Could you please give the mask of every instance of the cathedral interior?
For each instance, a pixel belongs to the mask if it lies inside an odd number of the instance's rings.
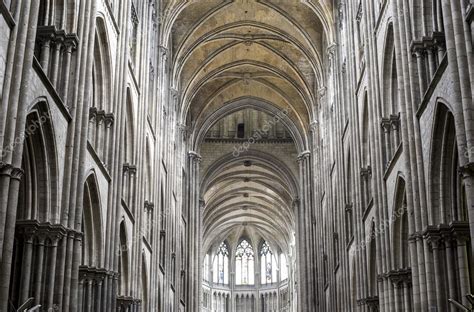
[[[0,312],[26,311],[121,312],[317,312],[353,311],[366,312],[439,312],[474,311],[474,0],[0,0]]]

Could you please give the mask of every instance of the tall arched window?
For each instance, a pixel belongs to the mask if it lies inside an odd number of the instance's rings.
[[[209,281],[209,275],[210,269],[209,265],[210,261],[209,258],[209,254],[206,254],[205,259],[204,257],[203,272],[203,280],[205,281]]]
[[[277,270],[278,266],[275,256],[273,254],[269,244],[265,241],[262,245],[260,250],[261,262],[261,284],[267,284],[276,283],[278,278],[277,274]]]
[[[241,241],[236,250],[236,254],[235,258],[236,262],[236,285],[254,285],[254,252],[252,247],[246,239]]]
[[[280,280],[282,281],[286,281],[284,280],[288,279],[288,267],[286,255],[283,253],[281,254],[280,255]]]
[[[213,282],[219,284],[229,284],[229,255],[228,248],[225,242],[222,242],[217,251],[213,264]]]

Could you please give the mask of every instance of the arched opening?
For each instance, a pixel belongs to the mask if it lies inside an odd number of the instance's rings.
[[[229,272],[230,268],[229,255],[229,249],[226,243],[222,242],[219,246],[213,260],[213,282],[216,284],[229,284]]]
[[[146,312],[150,311],[149,310],[148,305],[149,307],[149,285],[148,268],[145,256],[146,255],[142,254],[141,273],[141,311]]]
[[[53,294],[54,275],[49,274],[48,260],[54,255],[58,242],[64,238],[64,233],[58,229],[50,229],[49,224],[57,222],[59,218],[58,203],[58,181],[56,151],[52,120],[47,102],[41,101],[32,106],[27,116],[23,144],[22,170],[24,171],[24,177],[20,183],[16,220],[15,235],[10,281],[10,291],[9,300],[10,306],[17,307],[25,302],[29,297],[34,297],[34,303],[49,306],[53,304],[50,299]]]
[[[235,267],[236,281],[236,285],[254,285],[255,281],[255,255],[253,246],[244,238],[239,244],[236,249],[235,254]]]
[[[471,244],[467,244],[465,239],[469,234],[469,220],[467,212],[465,186],[459,172],[459,157],[454,117],[448,106],[438,101],[436,108],[434,118],[430,168],[429,219],[434,226],[428,231],[429,237],[433,237],[433,245],[438,248],[437,253],[444,256],[445,260],[441,265],[441,271],[438,282],[443,283],[447,280],[448,284],[441,296],[461,301],[463,295],[471,291],[469,286],[472,281],[472,272],[473,268]],[[434,240],[441,234],[443,238],[440,242]],[[446,300],[442,300],[442,305],[447,306]]]
[[[384,162],[387,167],[395,154],[401,141],[400,124],[400,103],[398,85],[399,85],[396,60],[396,53],[395,49],[393,24],[391,22],[387,28],[384,51],[383,62],[383,100],[383,106],[381,111],[382,115],[381,125],[383,129],[384,136],[383,147]]]
[[[107,276],[106,271],[103,267],[103,252],[104,248],[103,235],[101,198],[95,173],[91,173],[84,182],[83,205],[83,213],[82,217],[81,230],[83,234],[82,245],[82,260],[79,268],[78,303],[79,311],[93,311],[97,312],[103,309],[101,299],[101,295],[103,291],[103,283]]]
[[[118,294],[122,296],[129,296],[130,277],[129,256],[129,245],[126,228],[125,221],[120,222],[119,235],[120,242],[119,255],[119,278],[120,278]]]

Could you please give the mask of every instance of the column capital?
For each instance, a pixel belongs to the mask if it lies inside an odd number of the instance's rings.
[[[107,126],[111,126],[114,122],[115,118],[113,113],[109,113],[105,114],[105,121]]]
[[[307,150],[305,151],[304,151],[298,155],[297,159],[299,162],[310,157],[311,156],[311,152]]]
[[[11,177],[12,179],[21,180],[22,177],[24,173],[23,169],[19,168],[16,167],[10,164],[4,163],[0,161],[0,176],[5,175]]]
[[[92,120],[96,118],[98,112],[96,107],[90,107],[89,110],[89,120]]]
[[[154,209],[154,203],[150,201],[146,200],[145,199],[144,206],[147,211],[150,211]]]
[[[327,91],[327,87],[324,86],[318,89],[318,94],[320,99],[324,97],[325,96]]]
[[[333,56],[335,54],[337,46],[337,44],[333,42],[334,43],[329,44],[327,50],[327,52],[329,56]]]
[[[169,52],[169,49],[166,47],[162,45],[159,45],[158,48],[158,50],[161,55],[162,56],[167,57]]]
[[[461,242],[463,244],[470,239],[470,230],[469,223],[465,221],[454,221],[450,223],[449,228],[453,238],[455,239],[458,244],[458,246]]]
[[[187,125],[183,123],[177,123],[177,126],[179,131],[182,136],[182,137],[185,141],[188,134],[188,130],[189,130]]]
[[[389,133],[391,129],[391,119],[389,118],[383,117],[381,121],[381,126],[385,133]]]
[[[310,126],[310,130],[313,132],[316,132],[317,131],[319,126],[319,122],[316,120],[314,121],[312,121],[309,126]]]
[[[68,53],[76,50],[78,46],[79,40],[78,36],[76,34],[72,33],[65,35],[64,43],[66,47]]]
[[[189,151],[188,153],[189,159],[193,161],[200,162],[202,158],[201,155],[194,151]]]
[[[370,165],[365,168],[361,168],[360,171],[360,176],[363,177],[368,177],[372,175],[372,170]]]
[[[135,165],[129,165],[128,169],[130,173],[130,175],[135,175],[137,171],[137,166]]]
[[[400,125],[400,115],[398,114],[391,114],[390,117],[390,123],[392,127],[392,130],[398,130]]]
[[[460,167],[459,167],[458,171],[461,176],[463,179],[468,178],[470,178],[474,176],[474,162],[470,162]]]

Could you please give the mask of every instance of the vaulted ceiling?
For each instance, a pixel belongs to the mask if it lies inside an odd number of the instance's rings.
[[[270,242],[270,244],[288,252],[292,242],[295,225],[295,214],[292,208],[297,188],[297,183],[294,175],[285,164],[268,154],[255,152],[250,152],[243,157],[237,157],[227,156],[220,159],[207,169],[203,179],[202,188],[205,205],[203,212],[204,236],[204,246],[207,248],[217,245],[225,239],[236,244],[239,238],[243,236],[253,241],[254,245],[258,244],[259,238]]]
[[[285,123],[295,142],[295,149],[301,152],[308,149],[309,124],[316,119],[318,107],[317,90],[323,86],[325,53],[328,43],[332,42],[331,0],[167,0],[165,6],[161,35],[171,55],[171,84],[178,92],[180,107],[180,121],[186,124],[190,130],[193,148],[198,149],[207,130],[222,117],[245,105],[272,114],[285,111]],[[289,169],[280,170],[286,165],[263,155],[253,159],[251,167],[245,167],[242,161],[250,161],[249,157],[231,161],[225,165],[210,168],[202,186],[206,206],[204,212],[205,237],[212,232],[214,239],[241,235],[243,231],[254,231],[267,238],[273,238],[280,247],[288,246],[295,220],[292,203],[299,193],[289,185]]]

